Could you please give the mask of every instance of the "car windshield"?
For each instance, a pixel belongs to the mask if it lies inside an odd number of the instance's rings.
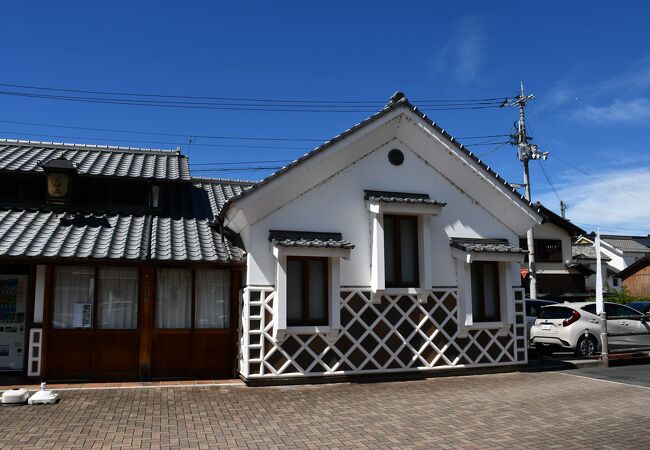
[[[596,305],[597,304],[593,303],[580,308],[583,310],[592,314],[596,315]]]
[[[547,307],[542,308],[539,318],[544,319],[566,319],[572,317],[572,309],[564,307],[558,306],[553,306]]]

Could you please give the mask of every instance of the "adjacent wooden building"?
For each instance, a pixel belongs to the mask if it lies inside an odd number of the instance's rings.
[[[615,276],[618,285],[629,295],[633,297],[650,298],[650,257],[646,256],[638,260],[621,271]]]
[[[11,141],[0,141],[0,343],[0,369],[24,369],[28,375],[50,379],[146,379],[153,378],[234,376],[237,350],[238,294],[244,262],[243,251],[211,225],[223,202],[250,186],[245,182],[193,179],[190,175],[187,157],[172,151]]]

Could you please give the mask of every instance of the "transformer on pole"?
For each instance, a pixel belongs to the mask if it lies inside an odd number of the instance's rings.
[[[529,170],[529,161],[541,159],[544,160],[548,158],[548,152],[540,151],[536,144],[529,143],[529,138],[526,133],[525,122],[525,107],[528,101],[532,100],[534,96],[524,94],[523,82],[521,82],[521,89],[520,93],[515,99],[504,102],[503,106],[515,106],[519,108],[519,120],[515,137],[518,150],[518,159],[523,163],[524,173],[525,198],[530,202],[531,200],[531,194]],[[537,298],[537,290],[535,256],[535,249],[533,233],[533,229],[531,227],[527,232],[527,240],[529,263],[529,296],[532,300]]]

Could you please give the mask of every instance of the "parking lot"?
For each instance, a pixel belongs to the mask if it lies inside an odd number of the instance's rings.
[[[646,427],[650,388],[635,384],[622,384],[623,378],[604,381],[592,377],[606,377],[596,369],[590,371],[508,373],[382,383],[316,385],[254,388],[237,386],[211,387],[168,387],[61,391],[62,401],[55,406],[0,408],[0,448],[296,448],[576,448],[646,448],[650,443]],[[633,369],[630,376],[642,378],[648,366]]]

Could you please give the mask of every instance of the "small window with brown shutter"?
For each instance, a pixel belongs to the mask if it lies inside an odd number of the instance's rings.
[[[419,266],[418,243],[418,225],[417,216],[390,215],[386,214],[383,218],[384,226],[384,244],[385,278],[386,287],[419,287]]]
[[[329,293],[328,270],[328,259],[323,257],[309,257],[287,256],[287,326],[303,326],[328,325],[328,303]]]
[[[499,278],[499,267],[497,262],[491,261],[476,261],[471,264],[472,315],[474,322],[497,322],[501,320]]]

